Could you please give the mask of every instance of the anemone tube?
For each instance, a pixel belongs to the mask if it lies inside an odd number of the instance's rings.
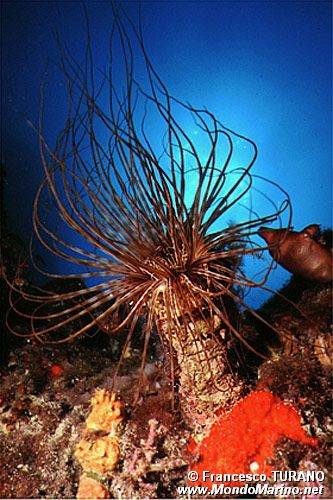
[[[82,66],[59,44],[59,67],[66,81],[68,96],[68,107],[64,128],[52,148],[43,134],[44,89],[42,93],[38,131],[41,158],[45,175],[36,195],[33,211],[34,233],[41,244],[53,254],[78,267],[78,273],[60,274],[37,268],[49,278],[87,278],[88,288],[58,293],[35,287],[34,291],[11,284],[12,294],[8,323],[14,332],[22,334],[10,324],[10,313],[20,314],[31,322],[29,335],[42,342],[59,343],[74,339],[125,310],[113,331],[128,330],[124,351],[130,342],[139,318],[145,313],[144,344],[141,369],[143,369],[152,330],[156,328],[169,359],[172,382],[179,377],[181,402],[191,412],[195,406],[199,414],[237,399],[241,387],[228,364],[228,339],[241,336],[237,324],[238,308],[245,308],[256,314],[245,302],[239,290],[265,286],[270,266],[259,280],[249,279],[240,266],[245,255],[261,255],[265,248],[256,242],[255,236],[259,227],[279,219],[283,211],[291,211],[289,199],[283,189],[284,201],[263,217],[249,209],[247,220],[226,224],[223,220],[232,208],[238,207],[252,190],[255,177],[250,171],[257,157],[257,147],[253,141],[223,126],[210,111],[193,107],[172,97],[148,58],[141,29],[137,31],[129,20],[116,13],[110,38],[109,69],[97,85],[89,32],[84,62]],[[144,61],[146,87],[134,75],[134,43]],[[204,157],[180,117],[186,116],[205,143],[206,151]],[[234,165],[238,142],[253,151],[244,168]],[[48,197],[60,227],[66,228],[66,235],[47,221],[44,201]],[[152,116],[162,124],[164,133],[157,148],[154,128],[151,121]],[[120,86],[116,46],[120,48],[125,79]],[[90,319],[73,331],[73,326],[84,317]],[[21,306],[22,299],[32,307],[27,313]]]

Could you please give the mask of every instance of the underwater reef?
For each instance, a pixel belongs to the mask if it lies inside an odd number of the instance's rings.
[[[323,498],[332,498],[330,441],[332,430],[331,407],[331,358],[330,331],[332,291],[328,285],[314,285],[304,292],[298,306],[307,312],[307,319],[296,313],[277,313],[271,317],[277,329],[289,337],[271,347],[271,359],[260,364],[257,374],[245,382],[246,396],[230,410],[218,412],[213,419],[207,414],[208,425],[195,432],[187,426],[180,412],[171,410],[169,381],[161,362],[161,353],[156,353],[147,360],[144,371],[145,378],[142,397],[135,407],[131,406],[131,396],[140,374],[140,350],[136,348],[130,350],[114,387],[113,380],[119,347],[105,337],[101,339],[79,340],[75,344],[54,347],[44,346],[25,340],[10,351],[7,363],[1,368],[0,445],[1,466],[0,473],[0,496],[6,498],[178,498],[177,487],[187,486],[187,470],[209,470],[214,473],[245,473],[259,469],[266,472],[269,484],[274,484],[269,470],[323,471],[325,475]],[[305,487],[309,484],[292,482],[283,484]],[[263,495],[257,498],[270,498]]]
[[[192,496],[230,498],[230,493],[186,490],[202,484],[204,471],[214,474],[264,474],[268,488],[277,482],[273,471],[320,472],[322,479],[311,484],[323,498],[332,498],[330,447],[332,427],[331,412],[331,253],[317,224],[312,224],[299,233],[291,229],[292,209],[288,194],[274,182],[253,173],[258,148],[253,140],[226,127],[207,109],[197,109],[172,97],[148,57],[141,33],[122,12],[115,9],[110,45],[110,62],[114,55],[112,47],[117,37],[125,76],[122,88],[118,88],[113,65],[101,84],[95,72],[89,31],[83,67],[59,43],[59,68],[66,83],[68,102],[64,127],[52,147],[43,133],[44,98],[36,128],[44,176],[36,195],[32,214],[34,237],[30,247],[9,231],[3,206],[4,237],[1,245],[2,323],[2,345],[0,413],[0,496],[4,498],[185,498]],[[301,276],[257,311],[245,299],[251,289],[267,290],[266,281],[277,262]],[[133,42],[144,60],[145,82],[139,82],[134,73]],[[206,149],[203,156],[181,119],[189,116]],[[301,490],[290,498],[320,498],[302,494],[306,484],[288,476],[284,484]],[[163,124],[163,133],[158,144],[149,123],[152,116]],[[29,272],[28,260],[45,276],[44,284],[36,283]],[[245,262],[250,257],[257,263],[256,277],[249,276]],[[262,185],[270,185],[280,201],[269,200]],[[245,203],[254,191],[259,195],[259,208]],[[101,104],[105,81],[109,104],[107,111]],[[40,257],[34,247],[50,253],[52,260]],[[73,272],[64,273],[59,261],[73,266]],[[264,489],[255,498],[272,498]],[[294,250],[305,248],[304,258]],[[315,261],[320,268],[319,274],[312,266]],[[233,488],[233,479],[224,484]],[[266,227],[275,222],[277,229]]]
[[[82,337],[73,342],[53,346],[42,345],[34,340],[12,336],[3,323],[2,344],[5,348],[1,366],[0,433],[0,497],[9,498],[180,498],[176,488],[197,485],[187,481],[187,472],[208,470],[213,473],[245,473],[265,470],[268,486],[277,485],[269,471],[323,471],[326,479],[320,483],[287,481],[280,484],[291,487],[324,486],[324,493],[314,498],[331,498],[333,494],[331,480],[331,363],[332,355],[331,322],[332,289],[330,284],[318,284],[293,276],[281,292],[290,301],[276,295],[260,308],[260,316],[268,317],[275,331],[264,331],[262,323],[245,318],[243,328],[247,339],[250,333],[258,345],[266,344],[267,361],[246,350],[244,356],[248,369],[243,379],[244,396],[235,404],[207,415],[194,429],[179,409],[172,409],[170,381],[165,365],[165,356],[158,336],[152,337],[144,367],[140,399],[133,408],[133,394],[141,375],[143,338],[135,337],[118,371],[117,366],[126,338],[121,334],[112,337],[104,328],[91,337]],[[20,238],[10,235],[2,240],[2,253],[7,273],[14,276],[16,268],[15,255],[20,261],[24,247]],[[58,280],[45,285],[48,290],[80,290],[85,285],[78,280]],[[6,281],[2,279],[2,295],[10,294]],[[242,498],[242,495],[215,495],[219,498]],[[256,498],[272,498],[263,494]]]

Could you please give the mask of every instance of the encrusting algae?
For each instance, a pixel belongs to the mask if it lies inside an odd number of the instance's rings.
[[[76,458],[86,473],[105,474],[114,470],[118,463],[120,458],[119,431],[120,425],[123,421],[124,407],[122,403],[117,398],[116,394],[103,389],[97,390],[91,401],[92,409],[86,420],[86,423],[82,438],[77,445],[75,453]],[[80,479],[78,498],[82,498],[83,490],[85,498],[96,498],[95,492],[92,496],[87,496],[87,475],[83,474]],[[97,496],[97,498],[105,498],[105,496]]]
[[[91,441],[85,438],[81,439],[76,449],[75,456],[80,463],[84,470],[100,473],[105,473],[114,470],[119,460],[120,452],[118,438],[114,437],[107,436],[103,437],[99,437]]]
[[[83,473],[80,478],[79,488],[77,494],[77,499],[104,499],[109,498],[109,492],[100,482],[93,478]]]
[[[196,463],[192,464],[191,469],[197,471],[199,479],[195,482],[191,482],[191,486],[201,484],[204,470],[214,473],[239,474],[246,474],[251,472],[264,473],[270,477],[272,468],[269,463],[274,454],[274,446],[283,436],[314,447],[318,445],[318,440],[306,435],[301,425],[301,419],[295,407],[282,401],[281,399],[269,392],[263,391],[254,391],[233,407],[232,411],[228,414],[222,413],[212,426],[208,435],[198,447],[191,441],[189,451],[199,453],[201,459]],[[211,487],[214,481],[206,480],[205,485]],[[237,480],[236,485],[242,484]],[[230,485],[234,485],[233,481]]]
[[[92,407],[91,412],[86,420],[86,426],[88,430],[95,431],[104,431],[110,433],[117,433],[117,429],[123,420],[124,408],[123,404],[117,398],[116,394],[109,392],[104,389],[96,390],[95,394],[91,401]]]

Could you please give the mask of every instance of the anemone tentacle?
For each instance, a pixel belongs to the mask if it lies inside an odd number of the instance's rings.
[[[232,399],[234,390],[239,392],[228,367],[228,343],[223,338],[242,337],[237,328],[238,305],[254,313],[235,289],[264,288],[270,266],[258,282],[246,276],[241,266],[246,255],[261,256],[264,248],[255,238],[261,225],[280,220],[283,211],[291,213],[290,197],[281,189],[284,200],[269,213],[261,216],[250,206],[247,220],[226,224],[225,217],[236,207],[240,208],[247,195],[255,190],[252,169],[257,157],[257,147],[254,141],[225,127],[209,110],[194,107],[171,96],[148,57],[141,33],[116,14],[110,41],[110,65],[102,86],[96,83],[89,34],[85,59],[82,68],[61,46],[59,66],[66,80],[68,92],[68,107],[64,128],[52,149],[43,134],[44,100],[42,96],[38,130],[40,153],[45,175],[36,196],[33,212],[34,233],[40,243],[55,256],[78,266],[78,273],[65,274],[42,270],[48,278],[88,278],[87,288],[58,294],[42,288],[24,289],[12,283],[11,311],[30,319],[30,330],[26,333],[40,341],[59,343],[86,333],[93,326],[99,327],[107,318],[126,306],[121,320],[114,330],[128,328],[127,347],[139,317],[146,311],[144,359],[152,329],[156,329],[171,355],[175,354],[182,372],[184,398],[188,398],[188,389],[193,382],[195,397],[216,400],[218,391],[224,393],[225,402]],[[136,79],[129,29],[133,32],[144,59],[148,89]],[[114,73],[114,45],[116,34],[119,38],[125,72],[124,86],[119,90]],[[191,120],[208,151],[203,155],[179,117],[185,115]],[[51,200],[60,228],[66,228],[67,236],[47,222],[43,202],[46,197]],[[148,130],[150,113],[159,120],[164,128],[159,147],[155,145],[157,133]],[[236,166],[238,141],[252,150],[244,167]],[[73,332],[69,327],[84,316],[90,319]],[[17,294],[31,305],[28,311],[21,310]],[[71,333],[58,337],[57,332],[65,327]],[[21,335],[11,324],[9,311],[8,322],[10,329]],[[107,81],[108,110],[104,105]],[[51,312],[47,309],[50,304],[58,305]],[[91,278],[100,279],[100,283],[89,283]]]

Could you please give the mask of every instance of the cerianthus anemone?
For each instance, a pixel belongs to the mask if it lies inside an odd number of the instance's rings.
[[[193,107],[172,97],[150,61],[145,48],[141,31],[137,32],[129,21],[126,27],[122,18],[116,13],[110,41],[110,65],[102,86],[96,84],[89,35],[84,65],[80,65],[64,50],[60,48],[60,67],[68,88],[68,109],[64,127],[54,147],[49,146],[43,133],[43,97],[38,128],[40,152],[45,174],[36,196],[33,212],[34,233],[43,246],[55,255],[88,271],[69,274],[42,272],[50,278],[80,278],[88,280],[89,286],[78,290],[57,293],[40,288],[33,292],[12,283],[12,310],[30,319],[30,330],[27,334],[42,342],[60,343],[88,332],[92,326],[100,326],[110,318],[121,317],[113,331],[128,330],[124,350],[129,345],[139,318],[145,316],[142,367],[145,363],[149,340],[153,330],[158,332],[165,352],[169,354],[171,377],[179,382],[179,394],[183,408],[195,408],[199,414],[237,400],[242,388],[228,363],[228,346],[232,337],[243,340],[238,325],[241,310],[245,308],[256,314],[245,302],[242,290],[264,286],[269,269],[256,281],[246,276],[241,265],[245,255],[261,255],[264,248],[256,240],[258,228],[278,219],[283,211],[290,208],[289,197],[282,191],[284,200],[268,214],[261,216],[249,208],[247,219],[235,222],[225,220],[235,207],[240,207],[253,188],[256,179],[251,170],[257,157],[257,146],[252,140],[223,126],[210,111]],[[145,63],[146,88],[137,80],[134,70],[134,55],[129,29]],[[66,234],[48,225],[43,202],[46,196],[52,203],[61,228],[66,227]],[[120,46],[125,77],[120,90],[118,69],[114,62],[114,47],[117,42]],[[205,153],[201,154],[199,145],[178,116],[191,120],[201,141],[205,141]],[[242,145],[252,152],[242,167],[234,161]],[[159,145],[151,120],[152,116],[164,125]],[[74,330],[71,326],[84,316],[90,319]],[[20,308],[23,299],[32,304],[29,313]],[[50,313],[50,304],[57,304]],[[14,299],[17,292],[22,299]]]

